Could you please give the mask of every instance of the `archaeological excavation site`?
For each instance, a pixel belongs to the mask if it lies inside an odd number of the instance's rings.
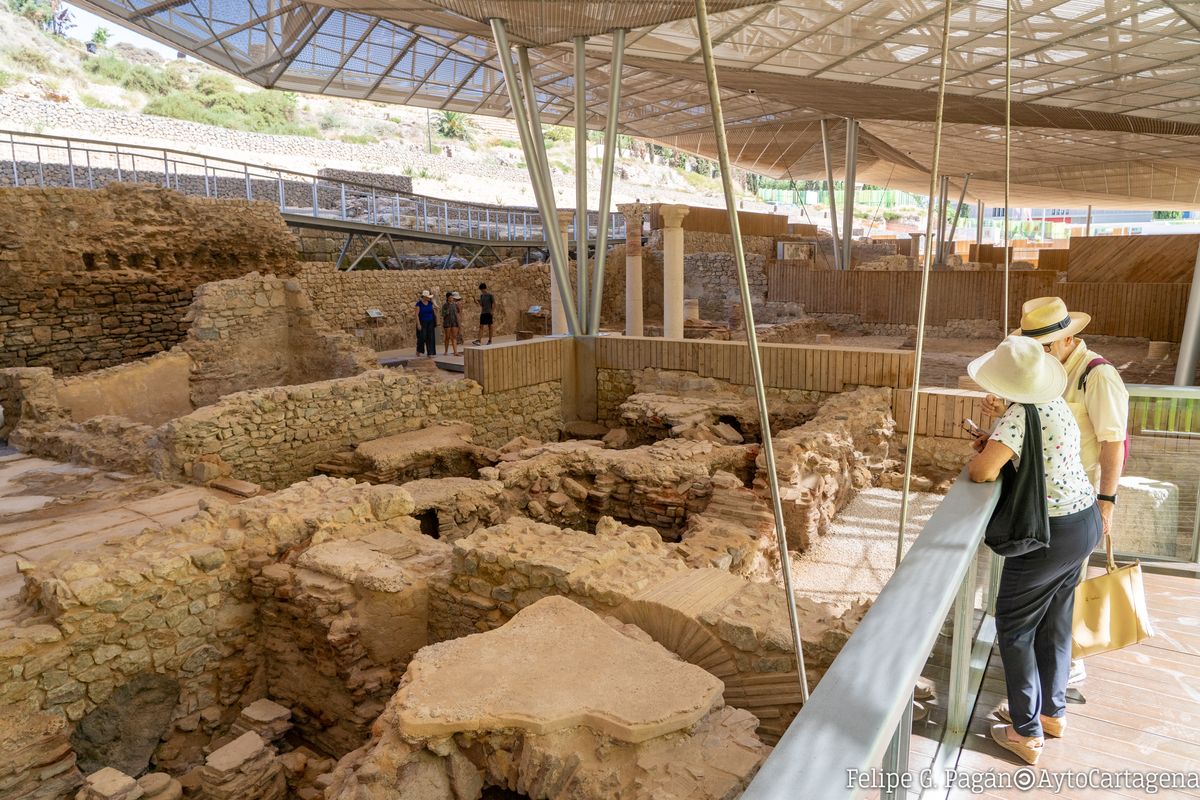
[[[135,41],[69,40],[64,19],[23,0],[19,25],[0,7],[0,67],[39,63],[4,42],[27,30],[83,65],[73,73],[52,58],[36,80],[0,72],[0,700],[0,800],[967,800],[955,775],[988,776],[988,797],[1133,799],[1140,791],[1014,794],[1019,778],[1099,770],[1156,777],[1168,798],[1200,797],[1200,512],[1200,115],[1196,13],[1052,0],[1035,9],[975,3],[623,2],[207,3],[79,1]],[[1013,610],[1042,559],[997,548],[993,531],[1015,501],[1034,507],[1046,554],[1066,539],[1055,512],[1069,482],[1099,544],[1084,541],[1016,634]],[[1137,618],[1136,640],[1089,646],[1094,581],[1137,573],[1122,601]],[[996,380],[1000,358],[1060,381],[1034,398]],[[268,100],[293,114],[284,125],[252,127]],[[79,71],[102,83],[77,104]]]

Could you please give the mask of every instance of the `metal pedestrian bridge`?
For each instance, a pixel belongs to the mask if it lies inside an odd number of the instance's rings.
[[[544,251],[548,248],[543,217],[535,208],[507,207],[457,201],[397,190],[373,183],[303,172],[195,152],[98,140],[0,130],[0,186],[29,186],[94,189],[118,182],[148,183],[196,197],[256,200],[276,203],[286,223],[293,227],[315,229],[346,237],[337,267],[353,268],[378,247],[389,247],[395,255],[395,241],[416,241],[446,246],[474,260],[499,248]],[[609,218],[610,242],[625,238],[625,217],[613,211]],[[594,241],[598,231],[598,213],[590,212],[586,239]],[[573,222],[567,231],[573,244],[578,238]],[[366,247],[352,248],[356,239]]]

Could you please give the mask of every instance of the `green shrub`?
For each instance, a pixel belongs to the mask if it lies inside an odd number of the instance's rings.
[[[544,140],[548,143],[574,143],[575,135],[574,129],[568,127],[551,125],[544,128],[543,133]]]
[[[205,81],[201,88],[201,80],[192,89],[172,91],[152,100],[142,109],[145,114],[175,118],[234,129],[281,135],[317,136],[317,131],[308,126],[302,126],[295,123],[296,96],[290,92],[260,91],[245,93],[224,90],[226,83],[231,90],[233,83],[226,81]]]
[[[339,137],[341,141],[353,144],[373,144],[379,141],[377,137],[367,134],[346,134]]]
[[[96,28],[93,32],[90,41],[98,47],[102,47],[105,46],[111,34],[107,28],[101,26]]]
[[[14,63],[39,73],[46,73],[52,70],[51,60],[42,52],[30,47],[20,47],[6,51],[7,58]]]
[[[44,29],[48,29],[53,19],[54,12],[50,2],[46,0],[9,0],[8,6],[14,13],[34,23]]]
[[[15,83],[16,81],[16,77],[10,73],[0,70],[0,89],[4,89],[6,87]]]
[[[85,59],[82,65],[84,71],[110,83],[121,84],[129,72],[132,65],[125,61],[112,55],[106,54]]]
[[[228,76],[211,73],[206,73],[198,78],[193,87],[194,91],[198,94],[205,97],[215,97],[225,94],[235,94],[236,90],[234,83]]]
[[[497,147],[512,148],[520,148],[520,144],[518,141],[509,139],[498,139],[495,143]]]
[[[341,127],[342,121],[338,115],[332,112],[323,112],[318,120],[318,126],[322,131],[326,131]]]
[[[171,92],[173,88],[171,80],[161,71],[141,64],[135,64],[130,67],[119,83],[123,88],[133,91],[138,91],[152,97],[166,95]]]

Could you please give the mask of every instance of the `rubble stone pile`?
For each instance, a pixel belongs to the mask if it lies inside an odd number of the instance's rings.
[[[724,707],[721,682],[703,670],[676,659],[659,645],[606,623],[600,617],[564,598],[549,597],[521,612],[501,629],[425,648],[410,666],[402,685],[381,718],[371,743],[340,761],[327,795],[334,800],[381,800],[400,796],[410,800],[460,800],[478,798],[483,787],[497,786],[535,797],[570,797],[582,800],[718,800],[737,795],[768,751],[754,733],[755,719],[747,712]]]

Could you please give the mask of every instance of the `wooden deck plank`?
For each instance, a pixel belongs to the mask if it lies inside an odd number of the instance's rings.
[[[1081,689],[1087,703],[1068,703],[1069,727],[1065,739],[1049,740],[1038,769],[1165,771],[1200,770],[1200,653],[1200,632],[1194,625],[1196,603],[1200,600],[1200,580],[1146,573],[1147,604],[1156,623],[1157,636],[1135,647],[1087,659],[1088,677]],[[996,722],[991,712],[1005,697],[1002,666],[995,650],[988,666],[958,765],[960,769],[1015,770],[1021,765],[989,740],[988,727]],[[1131,798],[1143,796],[1135,790],[1099,792],[1075,791],[1071,798]],[[1160,790],[1158,798],[1200,798],[1200,790]],[[1022,799],[1053,796],[1035,792],[1019,794]],[[940,677],[946,667],[935,664],[928,671]],[[1016,797],[1011,792],[995,792],[981,796]]]

